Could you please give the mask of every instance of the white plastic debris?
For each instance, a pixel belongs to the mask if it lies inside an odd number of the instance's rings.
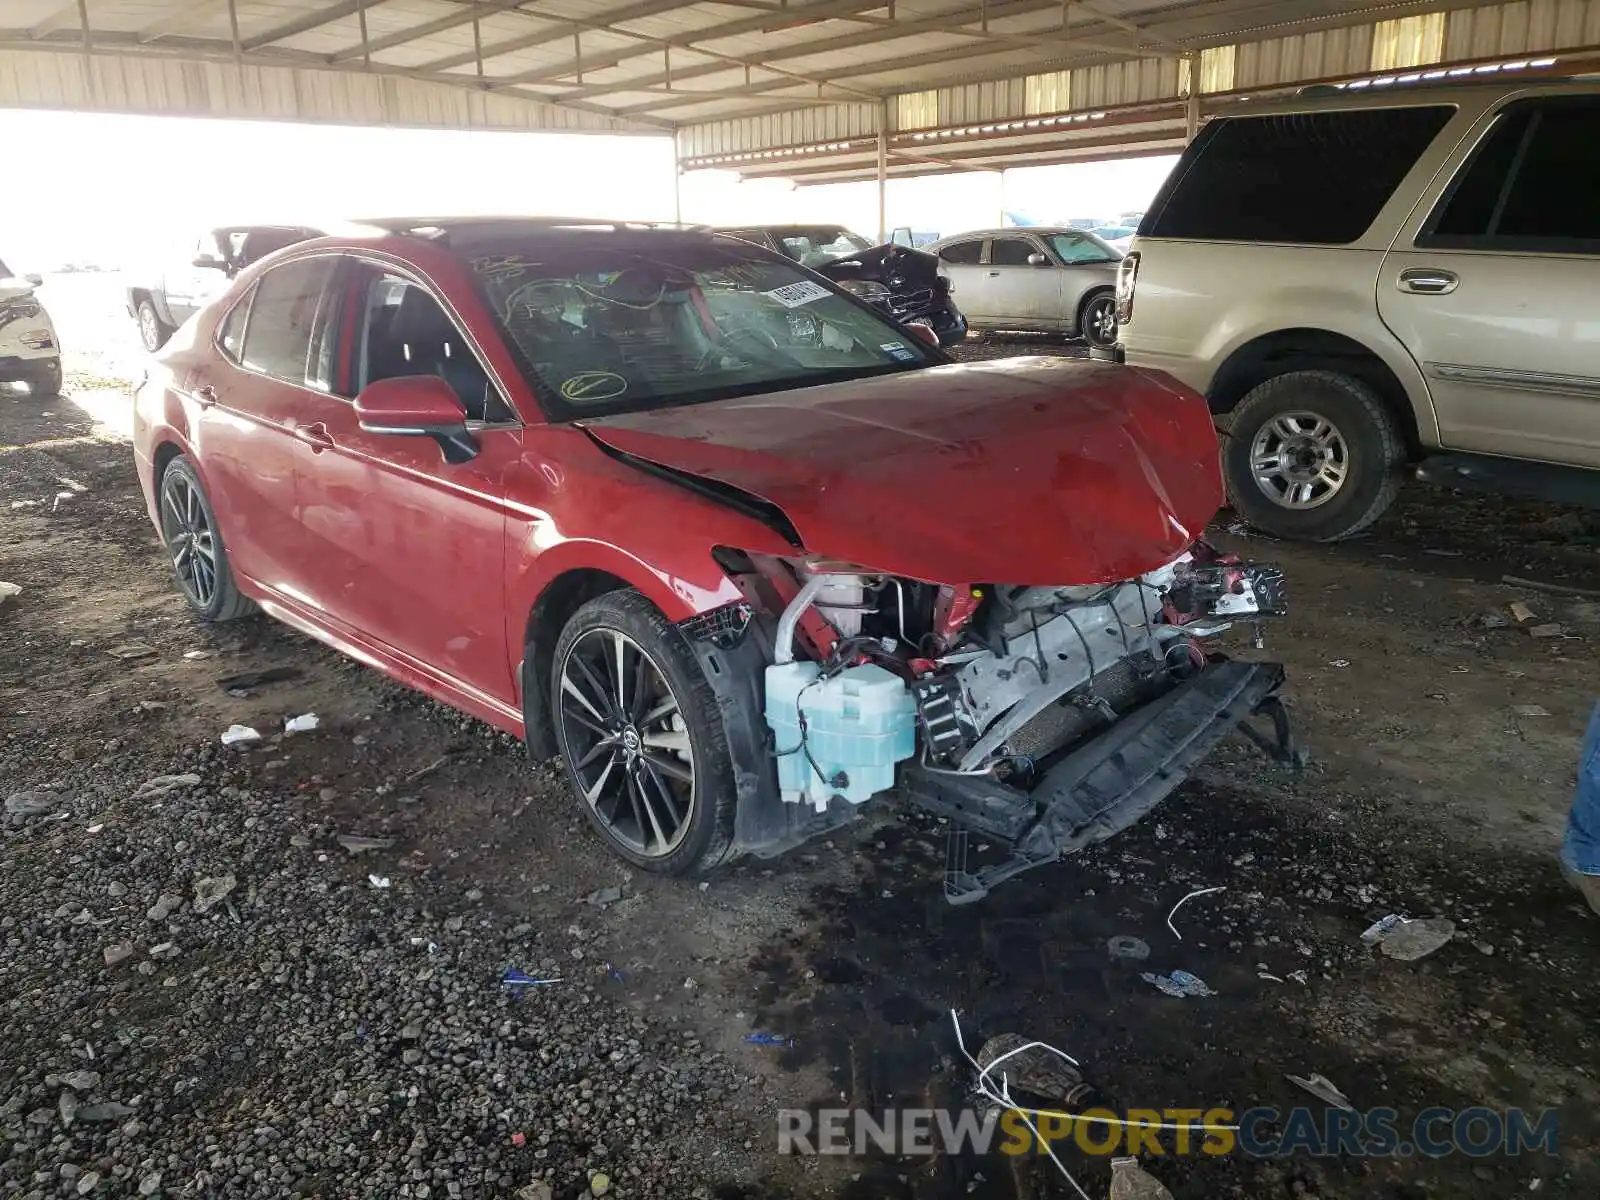
[[[156,798],[166,795],[176,790],[199,785],[202,781],[198,774],[186,773],[182,774],[156,776],[141,785],[132,798],[136,800]]]
[[[238,724],[233,724],[221,736],[222,745],[231,745],[252,743],[260,740],[261,736],[259,732],[253,728]]]
[[[1386,956],[1403,961],[1415,961],[1435,952],[1453,938],[1455,931],[1454,922],[1448,918],[1426,918],[1405,922],[1382,939],[1379,948]]]
[[[1285,1077],[1291,1082],[1335,1107],[1343,1109],[1353,1109],[1353,1105],[1335,1085],[1325,1077],[1319,1074],[1312,1074],[1304,1078],[1289,1074]]]
[[[22,590],[21,586],[8,582],[0,581],[0,605],[2,605],[8,600],[20,594]]]
[[[374,889],[379,890],[385,890],[391,888],[391,881],[389,877],[380,875],[373,873],[368,876],[369,885]]]
[[[319,717],[314,713],[306,713],[288,719],[285,724],[285,734],[294,734],[313,731],[320,725]]]
[[[1166,920],[1167,925],[1177,939],[1181,941],[1183,936],[1178,932],[1173,922],[1173,918],[1181,907],[1190,900],[1200,896],[1221,892],[1227,889],[1223,886],[1214,886],[1193,891],[1181,898],[1170,911]]]

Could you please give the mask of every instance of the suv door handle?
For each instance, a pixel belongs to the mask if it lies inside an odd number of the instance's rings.
[[[1398,283],[1400,290],[1418,294],[1438,295],[1447,294],[1455,290],[1459,283],[1459,277],[1452,272],[1442,269],[1426,268],[1409,268],[1400,273]]]
[[[310,425],[297,425],[293,427],[294,436],[309,446],[315,454],[333,448],[335,443],[325,424],[318,422]]]
[[[218,403],[218,397],[215,388],[208,384],[203,384],[193,390],[192,394],[197,402],[204,408],[208,408]]]
[[[991,270],[987,273],[989,277],[999,277],[1000,272],[996,270]]]

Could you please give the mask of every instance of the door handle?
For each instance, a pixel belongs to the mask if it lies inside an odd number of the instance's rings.
[[[996,270],[992,270],[987,273],[989,277],[999,277],[1000,272]]]
[[[319,422],[308,425],[298,425],[294,427],[294,436],[312,448],[313,453],[319,453],[334,447],[334,440],[323,423]]]
[[[1451,271],[1435,268],[1409,268],[1400,273],[1398,283],[1400,290],[1417,294],[1438,295],[1447,294],[1455,290],[1459,283],[1459,277]]]
[[[193,390],[192,394],[198,403],[204,408],[208,408],[218,403],[218,397],[214,387],[208,384],[203,384]]]

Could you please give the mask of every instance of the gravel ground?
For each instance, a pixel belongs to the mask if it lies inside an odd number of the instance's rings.
[[[1597,669],[1600,606],[1503,585],[1505,572],[1600,587],[1600,522],[1592,515],[1413,488],[1370,538],[1333,548],[1283,546],[1217,529],[1228,545],[1287,567],[1294,611],[1268,634],[1314,765],[1295,777],[1231,746],[1152,820],[1073,861],[1020,879],[973,909],[948,909],[937,896],[945,849],[937,824],[887,807],[807,852],[719,875],[706,890],[625,872],[587,833],[560,779],[495,732],[405,691],[268,621],[205,629],[191,620],[168,584],[121,439],[83,414],[123,422],[128,401],[103,360],[73,374],[74,401],[0,406],[0,577],[24,588],[0,609],[0,854],[0,1040],[0,1196],[436,1197],[657,1197],[1046,1198],[1072,1195],[1047,1164],[983,1158],[792,1160],[774,1154],[775,1108],[959,1100],[964,1088],[945,1014],[957,1006],[975,1037],[1014,1030],[1071,1048],[1104,1098],[1131,1105],[1298,1103],[1284,1072],[1325,1072],[1359,1104],[1559,1107],[1559,1157],[1284,1161],[1168,1159],[1150,1165],[1179,1198],[1358,1200],[1600,1195],[1595,1146],[1600,1050],[1593,1032],[1600,939],[1550,863]],[[1374,957],[1356,935],[1388,911],[1455,918],[1461,936],[1420,964]],[[1112,933],[1144,937],[1157,967],[1195,970],[1223,994],[1205,1001],[1161,997],[1102,951]],[[1222,883],[1230,890],[1186,908],[1181,944],[1165,930],[1164,913],[1186,890]],[[219,677],[281,664],[299,677],[230,695]],[[1504,616],[1518,600],[1571,636],[1536,640]],[[1071,1167],[1097,1200],[1107,1189],[1104,1161],[1073,1157]],[[963,347],[962,356],[1076,351],[1032,342]],[[237,721],[267,735],[253,747],[223,749],[217,734]],[[283,737],[284,719],[313,710],[318,730]],[[507,988],[507,968],[562,983]],[[794,1039],[777,1049],[746,1042],[759,1029]]]

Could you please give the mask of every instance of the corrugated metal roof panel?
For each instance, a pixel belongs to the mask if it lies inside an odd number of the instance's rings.
[[[682,157],[741,152],[754,149],[835,141],[839,139],[876,135],[877,105],[839,105],[780,113],[757,117],[738,118],[687,127],[679,132],[679,150]]]
[[[468,129],[639,131],[622,121],[501,94],[481,93],[447,85],[380,74],[173,60],[162,58],[94,54],[91,59],[93,87],[84,73],[84,57],[76,52],[0,50],[0,106],[175,115],[362,123]]]

